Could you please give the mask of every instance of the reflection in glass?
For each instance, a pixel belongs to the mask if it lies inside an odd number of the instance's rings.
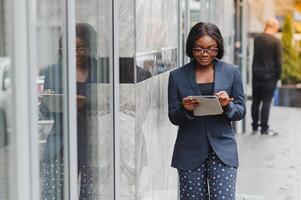
[[[64,186],[64,174],[63,143],[63,101],[64,95],[62,79],[62,66],[60,62],[62,61],[62,57],[58,52],[57,64],[51,64],[45,69],[41,71],[38,81],[38,85],[40,90],[39,121],[41,160],[41,179],[42,199],[63,199],[64,191],[63,184]]]
[[[77,84],[77,125],[78,147],[78,170],[80,181],[80,199],[92,199],[97,197],[98,191],[98,176],[97,159],[98,142],[97,129],[94,125],[97,125],[97,98],[94,97],[96,83],[100,81],[97,76],[97,61],[95,57],[96,53],[96,32],[92,26],[86,23],[78,23],[76,26],[76,66],[77,76],[76,80]],[[87,49],[84,52],[83,49]]]
[[[91,45],[94,45],[95,51],[90,52],[92,57],[97,60],[97,67],[93,74],[94,80],[89,84],[89,88],[86,92],[87,98],[87,102],[91,105],[86,108],[87,115],[78,120],[78,142],[84,145],[79,144],[78,158],[79,166],[83,165],[84,169],[79,169],[79,178],[78,184],[80,187],[81,198],[110,200],[113,199],[113,157],[113,126],[112,102],[113,96],[112,89],[111,76],[112,72],[110,63],[112,63],[112,14],[112,1],[102,0],[92,0],[88,1],[76,0],[76,21],[89,24],[95,28],[97,35],[90,38]],[[80,94],[81,87],[77,82],[77,92]]]
[[[85,23],[78,23],[76,26],[76,53],[77,109],[78,162],[78,171],[80,182],[80,199],[90,198],[97,193],[97,169],[92,162],[93,158],[92,153],[97,151],[97,143],[92,143],[98,139],[93,137],[93,131],[92,123],[98,118],[93,117],[96,101],[92,99],[94,89],[93,84],[98,82],[97,75],[97,61],[95,57],[96,53],[96,32],[93,27]],[[42,168],[43,185],[42,186],[42,199],[61,199],[63,194],[64,170],[63,172],[64,161],[63,140],[63,122],[62,99],[64,95],[63,89],[62,70],[62,42],[60,38],[59,47],[59,63],[48,66],[44,74],[45,78],[44,83],[42,99],[40,107],[41,114],[45,118],[53,120],[53,125],[47,137],[43,155]]]
[[[10,199],[9,188],[9,181],[11,177],[9,177],[9,160],[13,158],[9,158],[9,151],[10,141],[13,137],[11,130],[12,124],[13,123],[12,118],[12,94],[10,71],[11,71],[11,62],[10,58],[2,55],[0,55],[0,161],[1,159],[0,166],[0,199]]]
[[[113,125],[112,102],[113,96],[111,78],[112,71],[110,63],[112,63],[112,18],[112,1],[102,0],[90,0],[88,1],[76,0],[76,21],[82,23],[87,24],[95,30],[89,39],[84,41],[89,43],[91,50],[88,51],[93,60],[97,61],[94,67],[94,63],[90,63],[90,73],[92,78],[90,82],[80,83],[80,79],[84,80],[85,73],[81,73],[82,69],[77,62],[77,94],[86,97],[85,101],[86,105],[82,110],[79,106],[78,113],[78,159],[79,170],[78,183],[80,190],[80,199],[97,199],[108,200],[113,199],[113,153]],[[77,52],[77,61],[79,60],[79,55]],[[77,48],[81,48],[79,45]]]
[[[120,84],[120,153],[122,193],[121,199],[153,199],[176,200],[177,176],[172,174],[173,170],[169,166],[168,159],[166,159],[170,153],[169,149],[174,140],[170,126],[166,117],[166,96],[166,86],[168,75],[167,71],[177,66],[178,48],[178,32],[179,28],[178,19],[178,3],[184,1],[170,0],[136,0],[134,5],[134,36],[135,40],[134,45],[135,72],[136,80],[135,84]],[[120,29],[120,38],[123,38],[123,29]],[[121,46],[121,50],[128,46]],[[125,23],[123,18],[119,20]],[[122,15],[125,12],[121,10]]]
[[[63,66],[60,64],[67,58],[61,54],[62,43],[63,5],[63,1],[49,2],[45,0],[37,1],[37,52],[37,65],[38,76],[36,81],[39,98],[39,118],[38,122],[39,134],[40,176],[41,200],[51,199],[62,200],[67,188],[63,188],[64,180],[69,177],[64,176],[64,165],[65,163],[63,157],[63,128],[64,130],[63,120],[63,99],[66,98],[62,80],[62,76]]]
[[[137,82],[139,82],[147,79],[153,76],[160,74],[169,70],[177,66],[177,49],[175,48],[163,48],[159,51],[157,51],[146,53],[142,53],[136,54],[137,72]]]
[[[15,155],[13,150],[15,149],[15,133],[13,130],[14,125],[13,106],[14,99],[12,84],[12,80],[11,73],[13,65],[12,55],[9,52],[13,45],[12,40],[13,31],[11,26],[12,22],[11,10],[9,9],[10,1],[8,0],[2,0],[0,3],[0,199],[13,199],[12,192],[16,192],[15,188],[10,187],[15,181],[13,174],[15,174],[14,168],[15,162]]]

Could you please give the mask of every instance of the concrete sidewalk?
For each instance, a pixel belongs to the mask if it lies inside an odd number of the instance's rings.
[[[270,128],[280,133],[276,137],[270,136],[250,135],[251,131],[251,126],[250,101],[248,103],[246,119],[247,127],[247,133],[237,135],[238,149],[239,147],[240,166],[238,172],[237,192],[239,197],[238,199],[253,200],[301,200],[301,134],[301,108],[272,107],[270,117]]]

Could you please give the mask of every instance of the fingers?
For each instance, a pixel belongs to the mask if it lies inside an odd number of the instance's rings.
[[[225,91],[219,91],[221,92],[217,92],[216,95],[218,98],[223,99],[229,99],[229,96],[227,92]]]
[[[219,91],[221,92],[217,92],[216,95],[218,98],[220,102],[221,106],[227,106],[230,102],[231,101],[235,100],[234,99],[229,97],[228,93],[225,91]]]
[[[184,98],[183,97],[182,102],[189,102],[195,100],[192,96],[188,96]]]
[[[185,109],[190,112],[194,110],[194,108],[198,106],[198,104],[183,104]]]
[[[188,97],[183,98],[182,103],[188,105],[194,104],[198,104],[200,102],[198,100],[192,97],[188,96]]]
[[[82,95],[77,95],[77,106],[78,110],[81,110],[84,106],[86,103],[86,97]]]
[[[82,95],[77,95],[77,99],[86,99],[86,97]]]
[[[182,99],[182,103],[184,107],[187,111],[192,111],[195,107],[199,105],[199,101],[198,100],[193,98],[194,97],[189,96],[187,97],[186,97]]]

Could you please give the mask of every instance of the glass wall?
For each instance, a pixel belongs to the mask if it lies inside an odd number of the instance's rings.
[[[119,167],[118,171],[120,172],[119,177],[120,193],[117,198],[121,200],[135,199],[137,186],[136,179],[136,167],[135,156],[136,152],[135,123],[136,120],[135,115],[135,84],[137,81],[136,73],[142,73],[146,75],[150,75],[146,71],[142,70],[136,65],[134,56],[135,54],[135,0],[123,0],[119,2],[118,19],[118,25],[119,33],[118,31],[119,43],[119,91],[119,109],[117,114],[118,122],[119,148],[115,150],[119,152]],[[145,76],[146,78],[151,76]]]
[[[120,77],[119,92],[119,97],[118,129],[120,137],[120,192],[119,199],[177,199],[177,176],[174,169],[170,168],[170,162],[173,140],[176,130],[169,122],[167,118],[167,86],[168,70],[175,68],[178,64],[178,32],[179,28],[178,21],[178,7],[179,5],[177,0],[165,1],[160,0],[152,1],[144,1],[122,0],[119,6],[119,53],[120,57],[119,62]],[[165,133],[162,137],[160,130]]]
[[[37,5],[37,23],[38,77],[37,81],[39,96],[39,139],[40,149],[41,193],[42,199],[64,199],[64,194],[68,193],[68,167],[77,171],[78,191],[79,199],[113,199],[113,174],[114,170],[113,161],[113,106],[112,61],[112,9],[112,2],[91,0],[87,1],[75,1],[76,24],[68,24],[70,21],[64,22],[66,13],[65,6],[67,2],[58,0],[55,2],[39,1]],[[76,122],[71,125],[76,133],[71,133],[68,124],[71,113],[66,113],[66,100],[70,95],[69,86],[75,87],[76,117]],[[67,166],[70,162],[66,159],[70,154],[67,140],[69,140],[70,134],[77,134],[77,152],[73,155],[77,155],[77,166]],[[69,28],[74,25],[74,44],[69,43],[67,32],[64,26],[67,22]],[[72,71],[75,71],[75,82],[68,82],[68,77]],[[75,48],[75,53],[67,54],[72,44]],[[74,62],[73,66],[68,60],[70,55]]]
[[[66,111],[66,105],[64,100],[68,95],[66,90],[67,76],[65,71],[67,71],[66,36],[63,28],[64,24],[64,0],[58,0],[51,2],[44,0],[36,1],[37,5],[36,9],[37,17],[36,32],[37,36],[36,47],[37,51],[36,62],[37,77],[36,81],[38,92],[39,113],[38,118],[38,136],[40,163],[40,179],[41,199],[64,199],[64,194],[69,191],[65,184],[68,179],[68,173],[64,171],[64,167],[68,162],[68,155],[65,153],[68,147],[64,141],[67,137],[67,125],[66,121],[70,115]]]
[[[178,52],[178,0],[165,1],[161,0],[151,1],[142,1],[124,0],[120,1],[119,16],[119,45],[120,63],[119,70],[120,79],[119,92],[120,100],[118,117],[120,141],[120,199],[124,200],[131,199],[171,199],[173,200],[177,198],[177,176],[174,170],[170,166],[171,153],[176,130],[169,122],[167,118],[167,83],[168,73],[167,71],[177,66]],[[164,132],[163,137],[161,131]]]
[[[9,11],[10,5],[10,1],[0,1],[0,161],[0,199],[12,199],[16,196],[12,192],[14,183],[16,177],[12,176],[15,172],[15,168],[13,167],[15,164],[15,155],[14,151],[15,145],[15,139],[13,106],[13,95],[11,71],[13,66],[12,59],[13,58],[12,51],[13,42],[12,37],[12,28],[9,27],[12,21],[12,16]]]
[[[210,7],[209,11],[210,15],[210,21],[218,26],[223,36],[224,40],[224,44],[225,52],[223,60],[229,62],[229,63],[233,63],[234,59],[234,35],[235,37],[234,20],[235,6],[233,0],[227,0],[221,1],[217,0],[214,0],[210,1]]]
[[[87,0],[89,1],[76,0],[76,22],[75,26],[76,38],[76,64],[77,106],[77,125],[78,147],[79,199],[99,199],[108,200],[113,199],[113,187],[113,174],[114,170],[113,159],[113,103],[112,64],[113,59],[112,54],[112,2],[105,0]],[[85,99],[82,103],[80,99]]]

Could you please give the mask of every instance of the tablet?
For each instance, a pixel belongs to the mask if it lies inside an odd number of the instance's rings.
[[[215,115],[219,115],[223,113],[223,110],[217,97],[218,96],[210,95],[208,96],[191,96],[191,98],[196,99],[199,103],[199,104],[193,111],[194,116],[202,116]]]
[[[63,112],[63,94],[42,94],[42,99],[43,103],[45,103],[51,113],[52,112],[58,113]]]

